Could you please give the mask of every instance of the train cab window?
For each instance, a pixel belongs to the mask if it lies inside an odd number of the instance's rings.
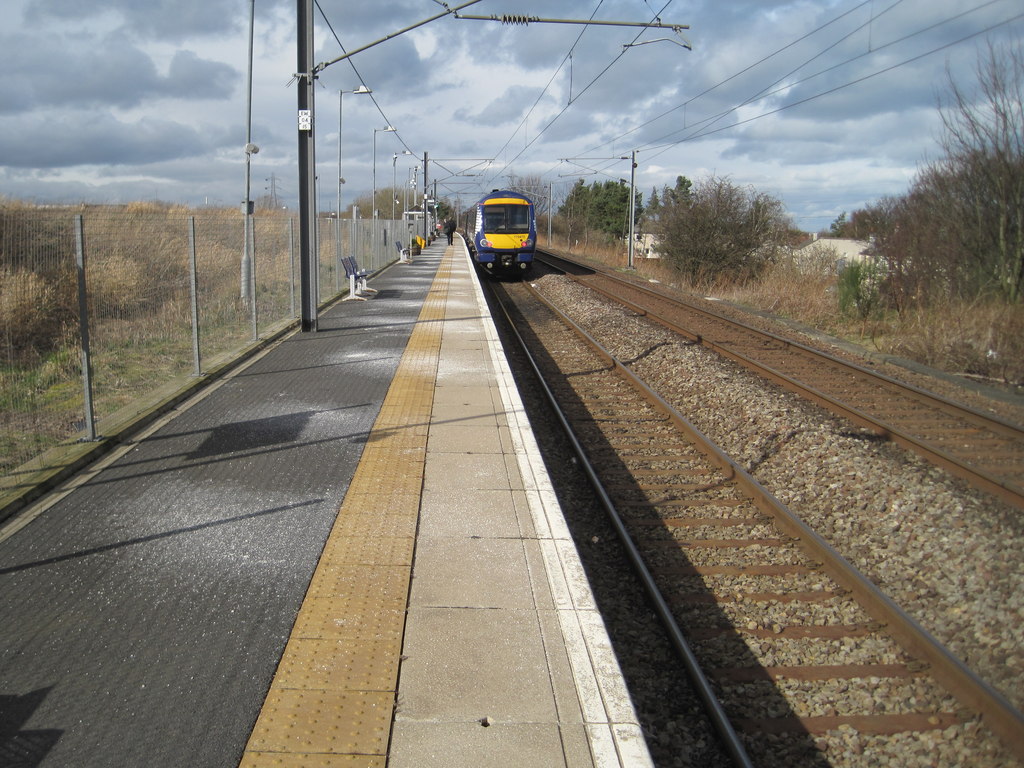
[[[484,232],[491,232],[504,231],[506,228],[506,217],[505,206],[498,206],[493,205],[484,207]]]
[[[529,232],[529,226],[530,222],[529,213],[529,206],[525,205],[508,205],[509,230],[516,232]]]
[[[529,205],[490,205],[484,206],[484,232],[529,232]]]

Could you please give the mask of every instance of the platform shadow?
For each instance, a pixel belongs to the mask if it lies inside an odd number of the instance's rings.
[[[12,768],[33,768],[41,765],[47,756],[62,736],[63,731],[55,729],[29,729],[25,727],[32,716],[52,690],[51,686],[20,695],[12,695],[0,694],[0,766]]]

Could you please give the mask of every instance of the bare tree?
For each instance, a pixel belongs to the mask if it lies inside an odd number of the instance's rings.
[[[549,184],[543,180],[539,174],[518,176],[514,175],[509,175],[509,189],[525,195],[534,202],[536,216],[546,216],[550,209],[549,192]]]
[[[968,93],[950,77],[950,94],[942,109],[945,158],[926,172],[919,185],[942,200],[941,213],[951,217],[946,225],[964,251],[962,255],[979,290],[984,291],[989,280],[1010,302],[1020,302],[1024,297],[1024,50],[1020,44],[998,46],[990,43],[977,64],[978,88],[976,93]]]

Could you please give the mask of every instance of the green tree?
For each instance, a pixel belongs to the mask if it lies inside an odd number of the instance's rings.
[[[846,218],[847,214],[844,210],[832,223],[829,230],[829,236],[836,238],[844,238],[848,237],[847,230],[849,225]]]
[[[559,209],[559,215],[567,220],[571,232],[583,235],[584,239],[588,239],[593,234],[608,240],[621,239],[629,230],[629,185],[619,181],[596,182],[587,187],[582,180],[578,180]],[[635,217],[638,221],[643,212],[642,193],[635,192]]]

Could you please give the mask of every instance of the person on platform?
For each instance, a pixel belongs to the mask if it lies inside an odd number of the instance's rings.
[[[448,245],[452,245],[454,240],[454,233],[456,229],[456,225],[454,219],[449,219],[446,223],[444,228],[447,236]]]

